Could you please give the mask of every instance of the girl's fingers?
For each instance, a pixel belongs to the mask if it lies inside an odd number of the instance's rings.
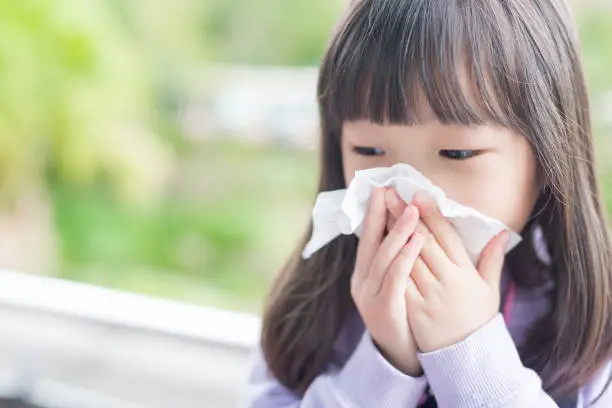
[[[385,197],[388,210],[393,215],[395,219],[399,218],[404,210],[408,206],[401,198],[395,190],[391,188],[388,188],[385,194]]]
[[[427,233],[424,246],[421,252],[420,257],[434,276],[439,280],[443,281],[447,278],[449,271],[456,269],[456,265],[452,262],[438,243],[434,236],[428,230]]]
[[[367,274],[370,269],[371,262],[383,238],[386,220],[386,210],[384,194],[384,188],[376,187],[373,191],[369,202],[368,209],[364,222],[364,227],[359,240],[356,258],[355,270],[352,278],[354,283],[358,284],[362,282],[367,278]]]
[[[460,266],[472,265],[469,256],[457,232],[450,222],[441,214],[435,201],[426,193],[421,191],[414,195],[414,203],[419,209],[423,222],[433,234],[440,245],[451,261]]]
[[[390,215],[387,220],[387,231],[392,231],[393,227],[396,222],[401,216],[407,205],[399,196],[395,190],[391,188],[387,189],[385,194],[385,198],[387,209]]]
[[[412,276],[407,279],[406,286],[405,296],[406,302],[406,310],[409,316],[411,312],[411,308],[417,306],[421,305],[424,301],[424,297],[420,292]]]
[[[448,256],[441,247],[436,239],[426,225],[420,220],[414,232],[421,234],[425,237],[425,244],[420,256],[425,262],[429,269],[438,280],[442,281],[446,279],[445,272],[449,270],[449,266],[455,266]],[[424,258],[424,251],[428,252]]]
[[[401,249],[407,242],[416,227],[418,220],[418,210],[414,207],[410,205],[404,212],[394,227],[384,239],[373,258],[367,277],[363,282],[364,288],[369,295],[374,296],[380,292],[381,286],[389,267]]]
[[[411,273],[411,277],[417,287],[419,292],[423,298],[426,298],[434,291],[440,286],[440,283],[435,277],[420,256],[419,256],[415,262]]]
[[[505,250],[508,244],[510,236],[509,231],[505,230],[493,238],[489,242],[486,246],[481,255],[478,266],[478,270],[483,279],[487,282],[492,289],[499,290],[503,265],[505,256]]]
[[[380,294],[384,297],[403,296],[406,290],[406,286],[415,261],[418,257],[425,241],[423,236],[419,234],[414,234],[406,245],[401,249],[391,265],[384,279],[381,289]]]

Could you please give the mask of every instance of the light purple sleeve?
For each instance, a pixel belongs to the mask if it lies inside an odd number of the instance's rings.
[[[543,391],[540,378],[535,372],[523,366],[515,345],[506,327],[503,317],[500,313],[489,323],[461,342],[434,352],[419,354],[420,360],[432,390],[440,408],[557,408],[557,404]],[[604,387],[595,380],[591,391],[584,387],[579,396],[578,408],[585,408]],[[593,407],[612,407],[612,395],[608,391]]]
[[[607,386],[612,374],[612,364],[609,362],[604,365],[595,378],[582,388],[579,394],[579,403],[578,408],[607,408],[612,407],[612,387]]]
[[[416,378],[407,376],[396,369],[379,353],[366,330],[352,355],[342,367],[330,363],[325,373],[317,377],[301,399],[291,391],[281,385],[269,372],[259,350],[255,357],[254,365],[251,373],[247,395],[249,408],[393,408],[416,408],[427,384],[424,377]]]

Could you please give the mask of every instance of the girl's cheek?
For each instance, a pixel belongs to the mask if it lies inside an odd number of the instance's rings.
[[[462,204],[500,221],[516,231],[522,230],[532,211],[538,195],[536,176],[528,177],[512,172],[501,171],[497,173],[493,168],[479,175],[474,174],[470,177],[458,178],[446,182],[447,188],[441,186],[450,198]]]

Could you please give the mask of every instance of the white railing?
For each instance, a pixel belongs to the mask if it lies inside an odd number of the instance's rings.
[[[26,386],[33,402],[56,408],[71,408],[69,401],[75,400],[80,408],[104,406],[109,408],[174,407],[231,407],[238,402],[248,370],[251,350],[256,343],[260,325],[258,317],[117,291],[53,278],[34,276],[0,270],[0,368],[9,374],[0,376],[0,392]]]
[[[258,317],[223,310],[219,310],[136,294],[123,292],[54,278],[36,276],[0,270],[0,304],[22,307],[43,312],[84,319],[102,324],[123,326],[133,329],[148,330],[173,336],[237,347],[250,348],[256,344],[260,321]]]

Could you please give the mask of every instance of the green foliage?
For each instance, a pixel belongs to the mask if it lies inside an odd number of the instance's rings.
[[[15,198],[32,184],[43,182],[49,175],[56,182],[88,186],[101,177],[107,177],[120,193],[128,194],[136,178],[144,178],[147,185],[147,175],[133,165],[134,148],[123,149],[124,145],[136,144],[153,155],[152,159],[165,160],[165,152],[148,127],[150,114],[150,86],[143,60],[139,56],[136,47],[123,36],[105,2],[100,0],[85,0],[74,2],[62,0],[21,0],[0,5],[0,145],[0,183],[4,200]]]
[[[610,95],[612,95],[612,76],[610,72],[612,68],[612,27],[609,22],[612,18],[612,9],[602,10],[585,10],[579,17],[582,48],[582,55],[589,85],[590,98],[592,102],[592,114],[594,121],[594,130],[596,137],[596,150],[601,180],[602,193],[609,212],[612,213],[612,163],[610,159],[612,155],[612,133],[611,118],[607,116],[612,110]]]
[[[250,0],[208,0],[203,15],[202,34],[204,41],[210,44],[211,57],[217,60],[240,63],[298,65],[316,65],[321,57],[332,27],[346,1],[317,0],[301,1],[273,0],[260,0],[255,3]]]
[[[255,310],[259,305],[266,287],[293,247],[306,224],[314,191],[315,160],[311,155],[299,152],[254,148],[233,143],[208,143],[200,149],[194,149],[183,158],[179,185],[172,187],[173,193],[147,211],[129,209],[110,197],[107,191],[100,189],[92,190],[56,189],[54,193],[55,214],[62,237],[62,276],[91,283],[197,302]],[[201,178],[207,174],[220,174],[219,178]]]
[[[612,17],[612,11],[588,10],[582,13],[579,17],[580,36],[581,36],[583,62],[586,70],[591,88],[591,92],[598,94],[602,91],[609,91],[612,87],[612,76],[609,74],[612,67],[612,27],[609,22]]]

